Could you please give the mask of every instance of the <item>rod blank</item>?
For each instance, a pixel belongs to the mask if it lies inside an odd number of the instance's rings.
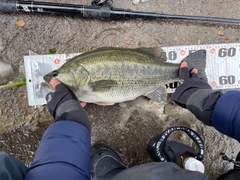
[[[122,9],[104,7],[94,6],[90,6],[70,4],[66,4],[46,2],[27,1],[5,0],[0,0],[0,12],[9,13],[17,12],[34,13],[60,14],[61,15],[76,15],[80,17],[86,18],[99,19],[104,19],[108,20],[113,19],[132,19],[136,18],[151,19],[172,19],[183,20],[204,21],[215,22],[240,24],[240,19],[222,18],[215,17],[195,16],[178,15],[170,14],[164,14],[148,12],[141,12]]]

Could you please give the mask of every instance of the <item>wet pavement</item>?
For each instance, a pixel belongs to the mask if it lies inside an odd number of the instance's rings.
[[[223,43],[238,43],[240,36],[240,25],[186,21],[168,20],[144,20],[140,19],[130,20],[110,21],[92,20],[75,17],[18,13],[14,14],[1,14],[0,25],[0,61],[10,63],[13,67],[15,72],[12,81],[17,81],[20,76],[24,76],[23,72],[18,70],[23,67],[23,56],[28,54],[30,50],[40,54],[47,54],[49,49],[56,48],[57,53],[83,52],[100,47],[110,46],[135,48],[140,47],[161,47],[183,45],[212,44]],[[235,157],[240,147],[237,142],[217,132],[214,128],[208,127],[201,123],[188,111],[179,107],[170,101],[167,105],[160,105],[143,98],[139,98],[134,101],[110,106],[98,106],[90,103],[85,108],[93,124],[92,137],[92,144],[100,142],[107,143],[115,148],[121,155],[129,167],[151,161],[146,152],[146,146],[150,138],[159,134],[167,127],[181,125],[195,129],[203,138],[205,142],[205,154],[204,163],[207,173],[213,179],[223,172],[227,171],[232,165],[221,160],[219,153],[224,151],[231,158]],[[0,150],[13,154],[27,165],[31,163],[34,153],[45,130],[53,121],[45,106],[35,108],[28,106],[26,86],[9,89],[0,89]],[[207,1],[189,0],[152,0],[134,5],[129,0],[120,0],[113,3],[114,7],[143,11],[147,11],[171,14],[224,17],[240,19],[240,2],[236,0],[211,0]],[[84,0],[74,1],[76,0],[66,1],[58,0],[53,2],[85,4],[91,5],[91,1]],[[190,139],[181,134],[173,137],[188,143]],[[25,25],[21,27],[16,26],[17,19],[24,19]]]

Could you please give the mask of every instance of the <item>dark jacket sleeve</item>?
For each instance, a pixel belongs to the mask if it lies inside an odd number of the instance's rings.
[[[51,180],[49,179],[64,180],[68,179],[75,180],[79,180],[90,179],[91,170],[91,161],[90,157],[91,149],[91,145],[90,134],[86,127],[79,123],[72,121],[65,120],[54,123],[47,129],[40,143],[40,144],[25,180]]]
[[[237,91],[233,90],[235,91],[230,91],[222,95],[218,100],[214,108],[212,115],[212,124],[216,129],[222,133],[231,137],[239,141],[240,143],[240,91]]]

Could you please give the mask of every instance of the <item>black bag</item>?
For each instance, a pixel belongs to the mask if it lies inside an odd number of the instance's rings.
[[[148,142],[147,151],[152,160],[156,161],[157,162],[174,162],[176,163],[178,157],[185,153],[188,153],[193,155],[196,159],[200,161],[203,159],[204,151],[204,144],[202,138],[193,130],[185,127],[179,126],[174,126],[176,127],[171,127],[167,129],[160,135],[153,138]],[[167,140],[171,133],[175,131],[180,131],[178,130],[183,131],[194,141],[198,148],[198,152],[193,148],[189,146],[179,142],[170,140]]]

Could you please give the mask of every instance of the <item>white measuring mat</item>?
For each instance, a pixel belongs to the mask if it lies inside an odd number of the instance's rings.
[[[232,43],[230,44],[216,44],[198,45],[186,46],[168,47],[164,47],[165,54],[164,54],[167,59],[167,62],[178,63],[184,58],[191,53],[204,48],[207,52],[206,76],[207,75],[208,82],[212,87],[214,89],[235,89],[240,87],[240,43]],[[172,93],[177,86],[176,82],[175,84],[171,84],[172,87],[168,87],[168,93]]]
[[[213,89],[235,89],[240,88],[240,43],[233,43],[229,44],[216,44],[198,45],[184,46],[162,47],[163,51],[162,56],[166,58],[167,62],[174,63],[179,63],[187,56],[197,50],[204,49],[207,51],[207,57],[206,74],[208,79],[208,83],[212,86]],[[56,69],[57,69],[69,59],[80,53],[73,53],[71,54],[65,54],[43,55],[36,55],[24,56],[24,61],[26,74],[28,101],[29,106],[38,106],[46,104],[45,98],[41,88],[41,83],[44,82],[43,77],[46,74]],[[178,82],[167,85],[167,89],[168,93],[172,93],[178,85]]]

